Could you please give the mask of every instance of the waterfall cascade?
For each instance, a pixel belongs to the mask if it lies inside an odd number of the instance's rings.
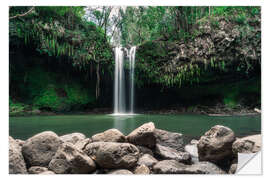
[[[115,67],[114,86],[114,115],[134,114],[134,74],[135,60],[136,46],[134,46],[129,49],[121,47],[116,47],[115,50]],[[129,91],[126,91],[127,88],[125,82],[125,64],[126,56],[128,57],[129,63],[129,84],[128,82]],[[128,98],[126,98],[126,95],[128,95]],[[125,102],[127,100],[129,103]]]

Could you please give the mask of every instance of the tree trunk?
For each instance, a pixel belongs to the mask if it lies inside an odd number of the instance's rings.
[[[96,81],[96,98],[97,100],[100,94],[100,81],[99,66],[99,62],[97,62],[96,71],[97,80]]]

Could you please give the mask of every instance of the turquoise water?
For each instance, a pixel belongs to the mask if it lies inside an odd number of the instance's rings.
[[[196,138],[200,137],[202,135],[213,126],[218,124],[227,126],[233,130],[237,136],[242,136],[259,133],[261,132],[261,118],[259,115],[253,116],[236,116],[216,117],[212,117],[204,115],[145,115],[123,116],[99,115],[59,115],[55,116],[42,116],[20,117],[10,117],[9,124],[9,132],[12,137],[22,139],[24,140],[40,132],[49,130],[61,135],[74,132],[79,132],[83,133],[88,137],[92,136],[93,134],[101,132],[111,128],[116,128],[126,135],[139,126],[147,122],[151,121],[155,123],[156,128],[181,133],[189,137]]]

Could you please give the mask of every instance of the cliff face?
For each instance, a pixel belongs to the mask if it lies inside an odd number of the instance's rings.
[[[260,69],[261,55],[261,40],[260,17],[256,17],[248,19],[237,19],[221,17],[217,17],[209,19],[201,19],[192,31],[191,35],[185,37],[181,40],[171,42],[167,40],[162,41],[162,40],[147,42],[138,48],[137,55],[138,68],[141,68],[147,78],[147,76],[154,79],[157,78],[155,82],[172,86],[181,86],[181,82],[194,80],[200,82],[202,81],[199,78],[203,75],[205,71],[221,71],[224,73],[229,72],[242,72],[247,74],[250,73],[256,69]],[[142,67],[143,66],[148,67],[149,71]],[[163,79],[160,75],[163,75]]]
[[[213,104],[215,100],[228,105],[232,107],[245,102],[246,105],[257,106],[260,104],[260,88],[261,40],[260,17],[256,17],[248,19],[221,17],[217,17],[209,19],[201,19],[192,31],[191,35],[187,36],[182,39],[177,41],[160,40],[143,43],[138,49],[136,57],[136,67],[138,72],[136,80],[138,86],[143,88],[139,88],[137,95],[143,98],[144,102],[138,99],[137,103],[141,105],[147,104],[149,98],[148,107],[158,94],[157,104],[165,104],[163,102],[171,101],[167,104],[190,104],[202,103],[209,101]]]

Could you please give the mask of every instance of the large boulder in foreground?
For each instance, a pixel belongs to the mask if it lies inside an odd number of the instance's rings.
[[[21,148],[17,142],[11,137],[9,135],[9,173],[12,174],[27,174],[27,171],[25,162],[23,156],[21,152]]]
[[[176,151],[176,150],[169,147],[167,147],[157,144],[155,149],[155,153],[159,158],[164,160],[168,159],[168,160],[172,159],[177,161],[180,162],[190,164],[191,162],[191,156],[190,154],[186,152]]]
[[[139,156],[139,149],[135,146],[131,144],[127,143],[106,142],[94,142],[87,145],[84,150],[88,156],[90,156],[100,167],[105,168],[112,169],[131,168],[135,166],[138,160]]]
[[[60,135],[60,140],[63,142],[68,142],[74,144],[78,142],[79,141],[81,141],[85,139],[86,137],[84,134],[80,133],[70,133],[72,134],[68,134],[61,136]]]
[[[260,151],[261,147],[261,135],[259,134],[255,135],[254,135],[241,138],[238,139],[233,143],[232,148],[234,154],[241,153],[255,153],[259,151]]]
[[[158,160],[154,158],[154,157],[149,154],[145,154],[141,157],[140,157],[137,163],[139,165],[146,165],[148,167],[153,167],[158,161]]]
[[[184,151],[184,140],[183,135],[179,133],[171,132],[159,129],[155,129],[155,131],[156,143],[161,145],[164,146],[172,148],[178,151]]]
[[[198,149],[197,147],[198,141],[194,139],[192,140],[191,141],[191,142],[185,146],[185,151],[189,153],[191,156],[192,162],[196,162],[200,161],[198,159]]]
[[[64,143],[59,148],[49,164],[49,169],[56,173],[57,174],[84,174],[93,172],[96,168],[96,166],[93,160],[89,157],[82,151],[78,150],[73,144],[69,143]]]
[[[28,169],[29,174],[56,174],[53,172],[48,170],[48,168],[44,167],[36,166],[34,166]]]
[[[86,145],[93,142],[92,139],[88,138],[81,140],[78,141],[74,144],[77,149],[82,150],[86,147]]]
[[[22,153],[28,166],[40,166],[47,167],[52,158],[55,154],[58,148],[61,144],[61,141],[59,137],[53,132],[49,131],[45,131],[45,132],[40,133],[30,138],[23,144],[22,149]]]
[[[233,131],[229,128],[224,126],[218,125],[217,125],[213,127],[202,136],[201,137],[197,145],[198,149],[199,160],[202,161],[208,161],[216,163],[216,162],[221,161],[233,155],[232,150],[232,145],[235,140],[235,136]]]
[[[149,168],[145,165],[143,164],[144,165],[137,166],[134,171],[134,174],[150,174],[151,172]]]
[[[124,175],[129,174],[134,174],[130,171],[125,169],[120,169],[116,170],[113,170],[107,173],[110,174],[126,174]]]
[[[156,142],[156,138],[154,133],[155,129],[155,126],[153,122],[148,122],[150,123],[146,123],[136,129],[130,133],[127,137],[128,142],[132,143],[133,144],[144,146],[151,148],[155,146]]]
[[[226,173],[214,164],[209,162],[201,162],[191,165],[186,165],[182,163],[180,163],[174,160],[165,160],[158,162],[153,168],[155,173],[160,174],[224,174]]]
[[[125,142],[126,140],[125,136],[118,130],[116,129],[111,129],[104,131],[104,132],[93,135],[92,138],[93,142],[97,142],[101,141],[106,142]]]

